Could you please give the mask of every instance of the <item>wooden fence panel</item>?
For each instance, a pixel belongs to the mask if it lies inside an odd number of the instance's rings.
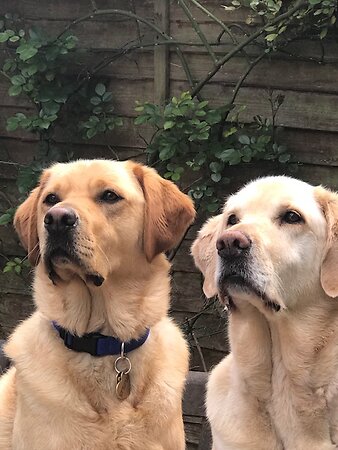
[[[292,154],[292,161],[300,163],[294,175],[315,184],[324,184],[338,189],[338,43],[330,39],[322,42],[302,41],[290,45],[286,52],[276,54],[256,66],[245,81],[236,100],[238,106],[247,105],[240,118],[250,124],[254,115],[271,116],[267,89],[284,95],[285,99],[277,115],[277,124],[284,127],[279,139],[285,143]],[[181,62],[174,48],[161,47],[154,51],[148,47],[120,57],[117,61],[105,67],[101,74],[112,92],[117,113],[124,116],[123,126],[89,141],[83,141],[79,135],[60,127],[56,133],[56,141],[61,150],[72,150],[76,157],[101,157],[144,160],[145,140],[149,141],[153,132],[149,127],[134,126],[136,100],[160,102],[189,88]],[[108,17],[95,17],[75,26],[72,30],[80,39],[79,46],[89,51],[69,60],[68,72],[71,77],[85,66],[92,68],[102,58],[116,54],[121,46],[142,36],[148,42],[156,38],[156,33],[143,23],[137,28],[135,21],[122,16],[112,15]],[[34,107],[22,97],[7,96],[8,82],[0,77],[0,192],[0,208],[2,212],[19,197],[15,187],[16,169],[15,163],[26,164],[32,160],[38,145],[37,137],[25,131],[8,132],[5,127],[6,118],[18,111],[30,114]],[[173,274],[172,315],[186,329],[189,325],[189,321],[201,311],[205,301],[201,289],[202,279],[190,256],[190,246],[204,218],[200,216],[198,222],[189,232],[188,236],[176,256],[172,268]],[[90,12],[91,2],[87,0],[42,2],[35,0],[14,0],[0,7],[0,15],[6,12],[17,12],[31,24],[47,29],[51,34],[61,32],[69,23]],[[174,1],[160,0],[141,0],[127,2],[123,0],[96,0],[98,8],[129,9],[133,4],[136,13],[162,27],[176,39],[185,42],[201,43],[181,8]],[[208,308],[198,316],[196,335],[200,349],[192,339],[192,367],[202,370],[201,351],[208,368],[217,363],[228,350],[223,313],[217,306]],[[17,276],[0,274],[0,337],[7,336],[14,325],[32,310],[28,282]],[[237,56],[224,66],[202,91],[202,95],[210,99],[211,105],[220,106],[228,101],[238,80],[246,68],[246,60]],[[203,4],[228,24],[239,23],[249,32],[260,24],[260,18],[251,16],[245,10],[226,11],[218,0],[206,0]],[[260,175],[275,173],[273,165],[248,165],[239,168],[229,167],[226,172],[233,182],[219,194],[222,198],[248,180]],[[183,51],[195,82],[203,79],[214,64],[202,46],[182,46]],[[24,254],[10,226],[1,226],[0,231],[0,252],[9,257]],[[193,14],[210,40],[215,42],[221,28],[199,9],[193,8]],[[218,58],[234,46],[228,36],[223,36],[220,45],[214,48]],[[248,50],[249,55],[257,55],[262,49],[252,45]],[[245,38],[235,33],[235,38],[239,41]],[[0,55],[0,60],[6,57],[5,52]],[[292,55],[302,56],[296,60]],[[196,429],[192,419],[192,429]]]

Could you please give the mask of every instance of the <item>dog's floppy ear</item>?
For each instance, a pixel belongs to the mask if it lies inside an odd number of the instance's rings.
[[[37,229],[37,206],[41,191],[48,178],[49,174],[45,171],[42,175],[38,186],[32,191],[28,197],[18,208],[14,217],[14,227],[18,235],[23,246],[28,251],[28,259],[33,266],[38,264],[40,256],[39,243]]]
[[[216,277],[216,260],[217,254],[216,243],[219,227],[222,220],[222,214],[221,214],[208,220],[203,226],[199,232],[197,237],[192,246],[191,250],[196,266],[200,269],[204,276],[203,290],[207,298],[211,298],[217,294],[217,289],[215,277]]]
[[[338,297],[338,195],[335,193],[319,186],[315,189],[316,197],[324,213],[327,224],[327,241],[326,252],[322,263],[321,272],[321,283],[326,294],[333,298]]]
[[[188,227],[193,221],[195,217],[195,211],[192,200],[186,195],[181,192],[174,183],[164,179],[153,169],[139,164],[134,164],[133,171],[142,188],[146,203],[145,221],[144,230],[144,250],[148,261],[151,262],[156,255],[169,250],[175,247],[183,236]]]

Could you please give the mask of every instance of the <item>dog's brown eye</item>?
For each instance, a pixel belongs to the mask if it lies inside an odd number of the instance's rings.
[[[45,204],[50,205],[54,205],[60,202],[60,198],[55,194],[52,193],[47,195],[44,201]]]
[[[234,225],[238,223],[239,221],[236,215],[235,214],[231,214],[228,218],[227,225]]]
[[[103,192],[100,197],[100,201],[108,203],[115,203],[123,198],[121,197],[113,191],[109,190],[107,190]]]
[[[302,217],[298,212],[290,210],[291,211],[287,211],[282,217],[282,222],[287,222],[285,223],[292,224],[299,223],[304,221]]]

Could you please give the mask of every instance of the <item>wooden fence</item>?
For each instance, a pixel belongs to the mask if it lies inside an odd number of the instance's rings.
[[[285,99],[277,116],[277,124],[285,127],[283,139],[292,155],[292,160],[300,163],[294,175],[312,183],[321,183],[338,189],[338,43],[330,40],[320,41],[300,41],[289,46],[285,53],[280,53],[258,64],[244,82],[237,99],[237,105],[247,105],[240,118],[249,123],[256,114],[269,118],[271,114],[268,98],[268,88],[284,95]],[[58,145],[73,151],[76,157],[111,157],[143,159],[145,145],[140,133],[147,139],[151,133],[148,127],[141,128],[134,126],[135,100],[160,102],[189,88],[181,62],[173,48],[158,46],[155,50],[145,47],[121,57],[105,68],[100,75],[109,83],[109,88],[113,93],[117,112],[125,117],[122,127],[86,143],[63,128],[57,132]],[[37,141],[32,134],[24,131],[8,132],[5,126],[6,118],[18,111],[27,112],[32,111],[32,105],[22,97],[7,96],[8,81],[0,75],[0,210],[8,209],[8,204],[15,203],[18,195],[16,189],[17,163],[24,164],[31,161],[37,147]],[[141,37],[146,41],[156,40],[156,34],[145,25],[119,16],[91,18],[74,27],[73,31],[79,39],[79,46],[89,50],[84,60],[70,61],[69,73],[79,73],[84,66],[92,65],[103,57],[117,53],[122,46]],[[72,21],[90,12],[93,3],[88,0],[57,0],[52,2],[33,0],[13,0],[9,3],[1,2],[0,14],[17,12],[28,25],[36,25],[56,35]],[[201,276],[196,269],[189,254],[189,248],[204,217],[199,217],[196,225],[192,228],[174,260],[172,314],[181,323],[199,314],[204,302],[201,290]],[[116,0],[96,0],[97,8],[134,9],[137,14],[154,22],[179,42],[197,42],[198,38],[182,10],[176,2],[141,0],[134,1]],[[29,285],[26,280],[16,275],[0,273],[0,337],[5,337],[17,322],[26,316],[32,308]],[[217,363],[227,350],[227,342],[220,310],[216,306],[205,311],[199,316],[195,333],[208,368]],[[246,60],[236,56],[203,89],[202,94],[215,106],[226,103],[246,66]],[[247,11],[226,11],[218,0],[207,0],[202,3],[229,25],[237,23],[249,30],[256,27],[259,19],[249,16]],[[182,46],[183,51],[195,81],[202,79],[212,67],[213,63],[203,47]],[[235,189],[245,181],[259,175],[270,173],[270,166],[249,165],[228,169],[232,182],[227,191]],[[0,231],[0,253],[7,256],[24,255],[10,226],[1,226]],[[221,29],[199,9],[191,9],[205,35],[214,42]],[[234,44],[224,35],[216,52],[218,56],[225,54]],[[193,341],[192,367],[201,369],[201,359]],[[254,47],[248,50],[252,56],[257,51]]]

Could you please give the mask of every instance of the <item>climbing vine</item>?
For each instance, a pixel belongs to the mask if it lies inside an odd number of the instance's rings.
[[[139,16],[133,10],[99,9],[93,0],[88,3],[88,14],[73,21],[55,37],[38,27],[28,27],[24,19],[9,13],[0,19],[0,43],[7,55],[0,74],[8,80],[8,96],[25,98],[33,108],[31,114],[19,111],[7,118],[7,129],[12,132],[22,129],[38,136],[39,143],[31,165],[19,168],[18,183],[19,193],[24,196],[34,185],[43,167],[55,160],[65,161],[73,157],[72,152],[63,150],[58,146],[56,134],[58,127],[88,140],[122,125],[124,119],[114,111],[114,95],[109,89],[101,70],[119,58],[143,48],[167,45],[176,52],[186,76],[189,90],[169,99],[163,106],[151,102],[137,103],[135,126],[151,125],[155,131],[145,150],[148,163],[157,167],[166,178],[179,182],[183,179],[192,180],[187,190],[199,206],[213,213],[219,207],[217,193],[218,187],[230,182],[227,167],[265,160],[281,164],[289,162],[290,154],[281,143],[282,130],[276,127],[276,118],[284,100],[281,94],[269,90],[268,95],[271,113],[268,117],[254,116],[249,125],[240,118],[246,106],[238,107],[237,98],[244,82],[256,65],[277,52],[285,52],[294,57],[288,48],[289,44],[301,38],[322,39],[336,31],[337,2],[333,0],[237,0],[229,1],[223,6],[229,13],[240,8],[247,8],[248,14],[247,27],[237,24],[230,27],[198,0],[177,0],[196,35],[196,42],[182,42],[164,31],[150,19]],[[120,16],[144,26],[157,35],[149,41],[140,34],[138,41],[128,42],[112,55],[89,67],[81,66],[81,70],[69,70],[70,62],[81,56],[81,61],[86,60],[75,32],[77,25],[95,18]],[[219,108],[214,107],[204,95],[203,89],[227,63],[239,55],[246,60],[247,66],[237,81],[231,94]],[[194,79],[182,48],[188,46],[201,46],[210,58],[211,67],[206,76],[199,80]],[[219,34],[209,41],[194,17],[193,9],[201,12],[219,27]],[[0,224],[10,223],[15,210],[12,206],[0,218]],[[232,48],[224,54],[220,53],[225,35],[232,41]],[[19,273],[18,261],[9,261],[5,268]]]

